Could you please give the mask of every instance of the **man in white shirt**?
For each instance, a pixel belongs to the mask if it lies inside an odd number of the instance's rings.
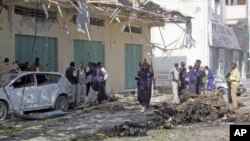
[[[84,97],[84,102],[87,102],[88,101],[86,95],[86,90],[85,92],[86,86],[86,82],[87,82],[86,78],[86,74],[84,70],[83,63],[81,62],[79,63],[79,67],[74,73],[74,77],[76,77],[77,81],[77,88],[76,101],[76,105],[79,106],[80,106],[81,98],[82,94]]]
[[[102,62],[98,62],[98,67],[102,69],[101,70],[103,75],[103,82],[105,94],[104,95],[104,99],[107,100],[106,89],[105,90],[106,86],[106,81],[108,77],[108,74],[106,70],[103,66]]]

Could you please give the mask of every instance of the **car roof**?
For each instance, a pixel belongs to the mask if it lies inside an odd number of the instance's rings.
[[[56,72],[49,72],[41,71],[43,72],[29,71],[21,71],[21,72],[10,74],[13,75],[20,75],[33,74],[49,74],[60,75],[64,75],[62,73]]]

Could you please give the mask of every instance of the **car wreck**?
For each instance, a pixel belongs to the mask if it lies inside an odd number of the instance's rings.
[[[1,86],[0,91],[0,119],[2,120],[6,119],[8,113],[14,112],[18,114],[21,112],[25,112],[38,110],[49,109],[61,110],[65,111],[68,110],[70,103],[74,103],[74,95],[72,91],[71,85],[65,77],[65,76],[60,73],[42,72],[22,72],[14,74],[9,74],[10,78],[8,82]]]

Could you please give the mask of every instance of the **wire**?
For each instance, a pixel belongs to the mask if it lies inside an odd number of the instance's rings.
[[[35,13],[34,12],[35,18],[35,23],[36,21],[35,29],[35,33],[34,37],[32,50],[31,55],[29,61],[30,59],[30,63],[32,58],[35,45],[35,43],[37,35],[37,19],[36,15],[37,17],[37,12],[40,4],[40,0],[38,3],[37,1],[37,5]],[[18,115],[19,115],[21,111],[22,101],[23,103],[23,98],[25,90],[25,88],[24,86],[22,93],[21,100],[17,114]],[[11,131],[10,135],[11,137],[16,130],[17,124],[18,121],[16,119],[14,126],[15,128]],[[27,82],[27,76],[29,75],[26,75],[25,81],[25,85]]]
[[[18,115],[20,115],[21,109],[22,104],[25,90],[26,87],[24,87],[22,92],[21,99],[21,100],[17,114]],[[14,127],[10,134],[11,137],[16,130],[17,124],[18,123],[16,119],[14,126],[15,128]],[[25,77],[25,81],[24,85],[28,84],[27,83],[27,79],[29,75],[26,75]],[[22,77],[21,76],[21,78],[22,78]],[[14,109],[13,108],[13,110],[14,110]]]
[[[33,43],[30,57],[29,59],[31,63],[31,59],[32,59],[35,46],[35,44],[37,37],[37,28],[38,24],[37,19],[36,15],[37,17],[37,12],[40,4],[40,0],[38,3],[37,1],[37,5],[35,13],[34,13],[36,25],[35,23],[35,30]]]

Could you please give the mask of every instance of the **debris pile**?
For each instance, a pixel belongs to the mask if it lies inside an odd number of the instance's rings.
[[[178,105],[172,105],[164,104],[158,107],[156,107],[157,109],[155,113],[160,116],[163,121],[164,119],[164,124],[169,126],[165,127],[168,128],[172,125],[193,123],[198,122],[214,121],[221,118],[226,114],[230,112],[222,96],[216,93],[200,95],[200,96],[192,94],[188,92],[184,92],[181,96],[182,103]]]
[[[126,122],[122,124],[114,127],[113,132],[108,132],[110,133],[109,136],[146,136],[147,134],[147,126],[146,124],[142,124],[130,122]]]

